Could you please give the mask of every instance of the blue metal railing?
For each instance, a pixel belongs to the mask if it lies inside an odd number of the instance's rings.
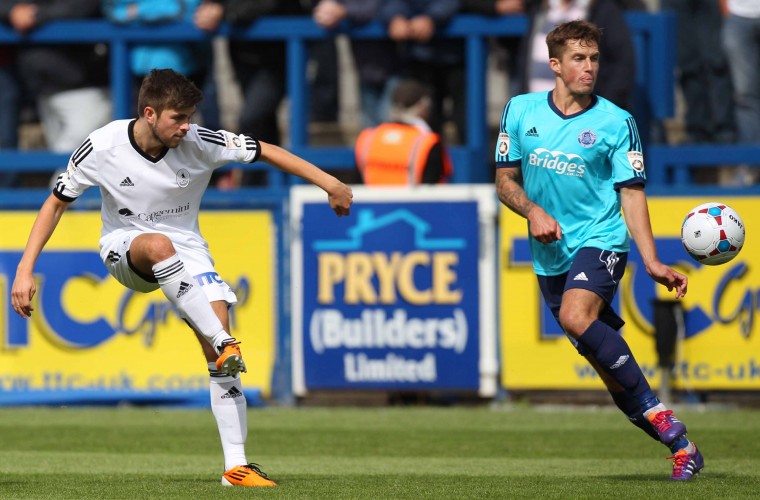
[[[121,26],[102,20],[60,21],[47,24],[25,36],[19,35],[6,26],[0,25],[0,44],[55,43],[86,43],[101,42],[109,44],[110,70],[110,89],[114,104],[114,118],[132,117],[128,55],[130,45],[139,42],[200,41],[216,35],[232,38],[255,40],[283,40],[287,47],[287,94],[290,101],[288,124],[291,151],[328,170],[354,169],[354,159],[351,147],[318,147],[309,145],[308,128],[309,94],[306,78],[307,42],[343,33],[355,38],[382,38],[387,35],[379,22],[357,27],[344,23],[335,32],[324,30],[305,17],[265,17],[244,28],[234,28],[224,24],[212,36],[189,24],[181,23],[156,26]],[[487,39],[493,36],[521,36],[528,29],[527,19],[523,16],[491,17],[475,15],[460,15],[451,22],[441,35],[465,40],[466,47],[467,103],[467,127],[464,145],[451,147],[452,158],[456,166],[453,182],[492,182],[492,174],[489,168],[492,142],[487,125],[486,75]],[[670,14],[630,13],[627,17],[633,33],[638,56],[637,86],[641,94],[639,101],[645,107],[638,114],[660,120],[674,115],[674,16]],[[65,155],[42,152],[0,151],[0,170],[17,172],[52,171],[66,164]],[[268,169],[268,185],[265,189],[282,195],[287,184],[298,181],[285,176],[275,169]],[[5,191],[0,190],[0,207],[17,207],[26,198],[22,195],[5,197]],[[30,190],[25,194],[38,205],[44,197],[40,191]],[[205,201],[212,203],[220,196],[211,188]],[[260,165],[246,165],[242,168],[267,168]]]

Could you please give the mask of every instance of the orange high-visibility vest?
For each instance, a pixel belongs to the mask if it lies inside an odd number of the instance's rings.
[[[366,185],[414,185],[422,183],[423,175],[432,148],[441,142],[440,137],[437,133],[426,131],[412,125],[400,123],[385,123],[373,128],[363,129],[357,140],[355,150],[356,163]],[[442,146],[441,157],[443,164],[441,168],[442,177],[438,182],[445,183],[453,170],[449,154]]]

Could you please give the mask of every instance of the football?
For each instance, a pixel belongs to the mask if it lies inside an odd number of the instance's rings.
[[[727,205],[717,202],[708,202],[700,205],[689,211],[683,222],[681,230],[681,239],[684,247],[688,254],[699,263],[707,265],[717,265],[725,263],[733,259],[740,252],[745,240],[745,228],[743,222],[737,212]]]

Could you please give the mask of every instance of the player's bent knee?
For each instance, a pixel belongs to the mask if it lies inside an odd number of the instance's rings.
[[[564,331],[576,339],[582,335],[588,327],[589,319],[577,310],[562,307],[560,311],[559,316],[559,321]]]
[[[174,255],[176,251],[170,239],[166,235],[154,233],[139,235],[134,241],[130,248],[130,252],[134,258],[138,256],[154,264],[166,260]]]

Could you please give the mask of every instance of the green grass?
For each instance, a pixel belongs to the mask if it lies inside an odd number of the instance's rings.
[[[668,451],[628,423],[622,415],[609,409],[545,410],[522,407],[496,408],[410,408],[359,409],[273,408],[249,411],[248,456],[281,485],[271,489],[222,488],[219,483],[222,463],[216,428],[210,411],[124,408],[0,409],[0,499],[49,498],[86,499],[142,499],[165,498],[194,499],[247,497],[351,499],[420,498],[453,499],[457,498],[562,499],[574,498],[727,499],[760,498],[760,412],[747,410],[679,411],[705,456],[706,470],[690,483],[670,483]]]

